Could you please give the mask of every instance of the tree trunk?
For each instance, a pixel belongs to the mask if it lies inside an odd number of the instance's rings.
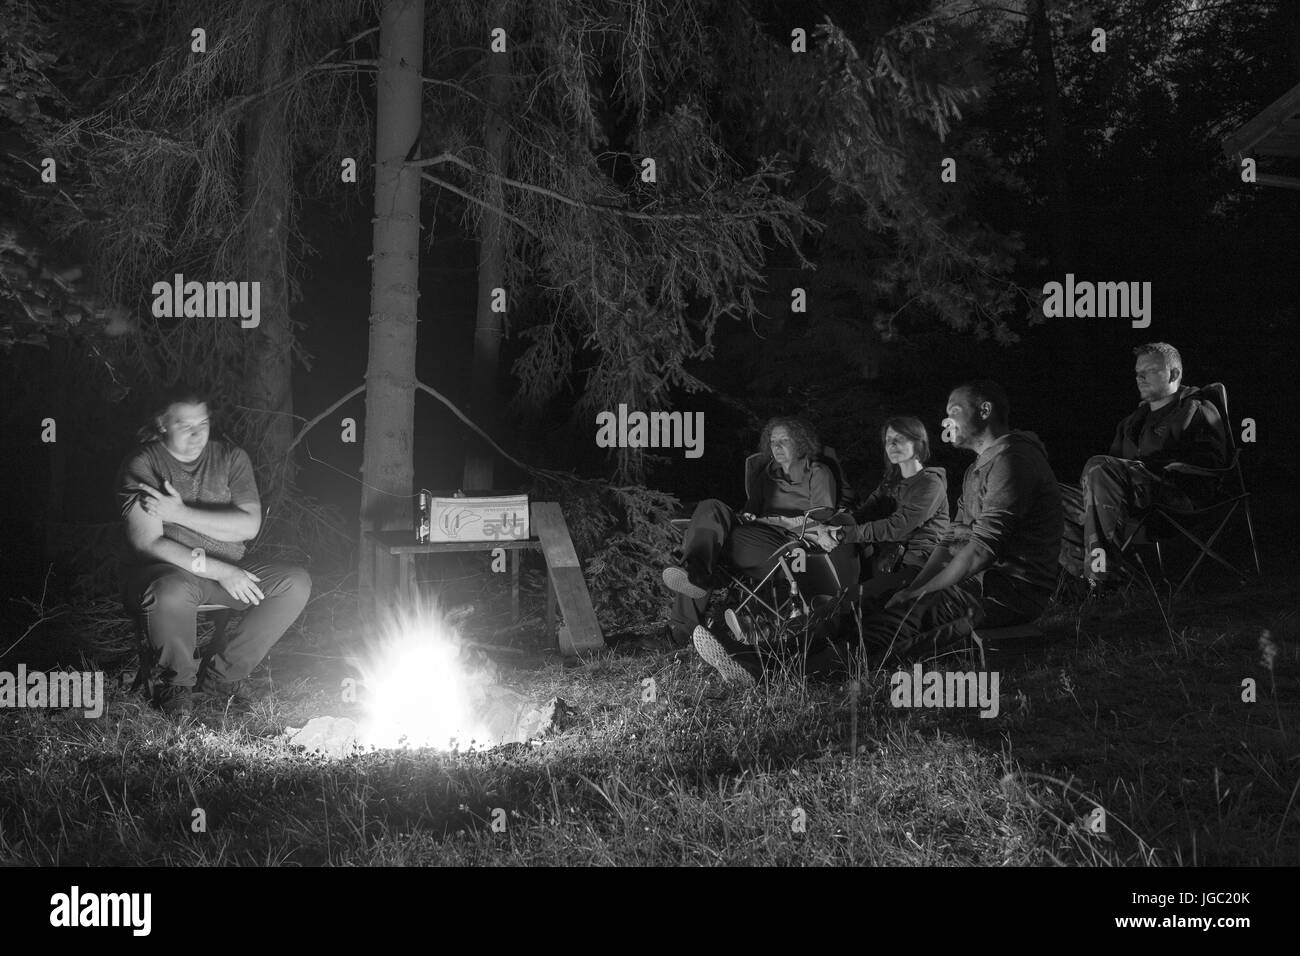
[[[43,544],[43,566],[47,567],[56,561],[59,548],[58,530],[63,518],[69,444],[72,440],[74,414],[70,410],[68,381],[72,370],[68,341],[61,335],[50,335],[48,341],[49,376],[47,380],[45,408],[56,424],[56,441],[43,446],[49,461],[49,481],[46,490],[45,523],[45,538]]]
[[[271,498],[292,482],[293,473],[287,450],[293,435],[293,405],[291,388],[293,333],[289,313],[287,264],[287,231],[292,173],[287,134],[286,95],[281,93],[265,97],[253,104],[245,132],[244,204],[248,213],[246,279],[260,282],[260,324],[242,333],[253,337],[246,353],[244,394],[251,409],[247,434],[258,436],[258,444],[247,449],[258,471],[263,499]],[[259,44],[257,87],[267,89],[283,78],[292,10],[284,4],[269,4]]]
[[[500,347],[504,332],[504,314],[492,311],[493,289],[504,288],[506,254],[501,217],[487,208],[482,210],[479,243],[478,292],[471,378],[471,399],[467,413],[490,435],[496,438],[500,419],[497,386]],[[508,176],[508,125],[505,117],[510,89],[507,53],[489,53],[488,111],[484,126],[484,142],[489,170]],[[476,437],[469,437],[462,486],[467,490],[491,490],[494,486],[494,453]],[[500,188],[489,190],[495,204],[500,204],[503,198]],[[513,290],[507,290],[507,307],[514,305]]]
[[[359,583],[365,607],[378,586],[391,583],[377,578],[373,552],[364,536],[373,529],[412,528],[414,398],[419,258],[419,169],[404,163],[419,138],[422,112],[423,0],[386,0],[381,14],[377,92],[375,192],[371,306],[362,471]]]
[[[1034,0],[1030,12],[1032,24],[1032,46],[1036,64],[1044,122],[1045,145],[1044,156],[1049,170],[1047,178],[1049,216],[1054,268],[1059,273],[1071,270],[1074,259],[1072,215],[1067,167],[1068,153],[1065,128],[1055,67],[1047,0]]]

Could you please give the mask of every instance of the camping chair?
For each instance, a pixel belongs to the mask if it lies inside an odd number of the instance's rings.
[[[1206,505],[1184,508],[1158,503],[1130,524],[1120,550],[1122,560],[1131,557],[1139,566],[1145,568],[1135,550],[1143,545],[1154,546],[1161,579],[1170,582],[1161,546],[1162,540],[1185,539],[1199,551],[1196,558],[1174,587],[1171,595],[1176,596],[1189,582],[1206,557],[1211,558],[1246,583],[1248,572],[1227,559],[1213,546],[1238,512],[1243,516],[1250,545],[1255,575],[1262,573],[1250,505],[1250,494],[1246,489],[1240,459],[1240,449],[1234,442],[1225,386],[1219,382],[1202,387],[1199,394],[1214,404],[1224,424],[1225,436],[1230,459],[1224,468],[1212,469],[1176,462],[1164,466],[1167,472],[1214,479],[1216,490],[1213,499]]]
[[[851,492],[843,477],[843,470],[833,448],[825,447],[817,459],[831,469],[836,485],[837,507],[814,509],[804,514],[802,528],[774,550],[764,563],[767,570],[760,578],[752,579],[725,566],[720,567],[727,579],[724,620],[735,638],[743,642],[780,643],[797,634],[806,640],[841,607],[857,582],[842,582],[831,557],[803,534],[813,522],[832,523],[838,515],[846,514]],[[747,501],[752,500],[756,482],[768,459],[763,453],[754,453],[745,461],[745,488]],[[689,519],[672,519],[672,526],[682,534],[689,524]]]

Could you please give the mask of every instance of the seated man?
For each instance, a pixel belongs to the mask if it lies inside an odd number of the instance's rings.
[[[149,641],[159,650],[162,681],[154,701],[166,714],[181,715],[190,712],[192,689],[246,702],[252,697],[241,684],[300,614],[310,594],[311,580],[303,568],[265,563],[241,568],[247,540],[255,537],[261,525],[261,505],[249,457],[240,449],[209,438],[209,410],[202,394],[181,385],[168,390],[149,426],[142,433],[143,444],[124,461],[116,486],[128,544],[123,577],[124,604],[142,617]],[[197,608],[206,603],[247,611],[222,647],[211,648],[200,665],[195,659]]]
[[[957,515],[911,586],[893,594],[884,612],[863,623],[867,649],[893,659],[941,652],[951,635],[939,634],[930,646],[920,646],[924,635],[966,616],[975,625],[998,627],[1034,622],[1044,613],[1055,587],[1063,517],[1059,489],[1041,441],[1032,433],[1009,428],[1009,403],[1004,389],[995,382],[984,380],[962,384],[949,395],[946,426],[955,446],[973,451],[978,457],[965,473]]]
[[[1160,341],[1135,348],[1137,385],[1142,402],[1138,409],[1119,423],[1108,455],[1093,457],[1086,463],[1078,486],[1061,486],[1066,520],[1061,563],[1075,575],[1087,578],[1094,589],[1105,583],[1119,558],[1118,550],[1128,518],[1141,516],[1156,502],[1184,508],[1202,503],[1214,494],[1213,484],[1202,477],[1164,471],[1169,463],[1180,462],[1206,468],[1224,468],[1227,463],[1227,444],[1223,420],[1212,402],[1196,397],[1198,389],[1184,385],[1181,356],[1175,347]]]
[[[680,645],[691,639],[707,608],[711,580],[719,559],[724,555],[733,568],[752,577],[761,577],[769,569],[771,556],[791,540],[792,532],[803,527],[805,513],[816,508],[835,508],[837,493],[835,478],[827,464],[815,460],[822,446],[811,424],[797,417],[775,417],[765,424],[760,441],[760,454],[753,457],[746,485],[748,496],[744,513],[738,516],[726,503],[714,498],[698,503],[685,534],[682,547],[683,567],[667,567],[662,574],[665,584],[676,593],[670,620],[673,642]],[[831,554],[842,580],[856,580],[858,567],[849,547],[838,547]]]
[[[1009,430],[1009,402],[1000,384],[978,380],[957,387],[948,398],[946,425],[954,445],[974,451],[978,457],[966,472],[957,515],[910,586],[896,592],[882,611],[863,620],[863,634],[872,663],[939,652],[955,635],[942,630],[922,647],[924,636],[964,617],[976,625],[1002,626],[1031,622],[1043,614],[1055,587],[1062,526],[1061,496],[1041,442],[1032,433]],[[758,653],[735,642],[715,641],[715,653],[704,657],[730,682],[751,684],[762,674],[764,664]],[[808,658],[808,673],[829,673],[844,668],[847,662],[833,645]]]

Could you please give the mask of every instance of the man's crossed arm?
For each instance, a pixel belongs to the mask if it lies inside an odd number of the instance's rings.
[[[243,542],[255,538],[261,526],[261,509],[259,503],[251,502],[240,504],[202,508],[186,505],[169,481],[164,479],[162,490],[139,484],[136,489],[143,492],[140,502],[145,512],[162,522],[182,525],[215,540],[225,542]]]
[[[258,576],[235,565],[210,556],[196,557],[189,548],[163,535],[163,518],[143,504],[158,500],[148,495],[132,503],[125,515],[126,535],[130,547],[141,556],[177,566],[198,576],[219,583],[232,597],[255,606],[265,597],[256,583],[260,580]],[[247,508],[259,509],[251,518],[260,526],[260,506],[253,504],[226,508],[221,518],[232,518],[236,521],[248,521]],[[184,524],[216,540],[246,540],[243,535],[233,538],[223,538],[198,526],[168,518],[174,523]],[[165,488],[175,495],[169,483],[165,482]],[[162,509],[170,512],[170,503]],[[238,517],[231,513],[236,510],[240,512]],[[248,537],[257,534],[255,528]],[[198,511],[202,516],[210,512]]]

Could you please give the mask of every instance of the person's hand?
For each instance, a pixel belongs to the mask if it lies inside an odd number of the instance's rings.
[[[805,533],[805,537],[810,538],[822,551],[831,552],[843,539],[844,531],[840,528],[819,524],[808,529]]]
[[[264,594],[256,584],[261,580],[256,574],[233,565],[229,566],[221,571],[217,581],[232,597],[242,602],[256,606],[264,599]]]
[[[146,513],[166,523],[179,523],[184,514],[186,506],[178,493],[169,481],[165,479],[161,490],[144,485],[139,486],[139,490],[145,493],[140,497],[140,503]]]
[[[914,602],[918,596],[909,589],[903,589],[894,593],[888,600],[885,605],[886,609]]]
[[[743,512],[738,515],[740,522],[745,523],[756,521],[756,515],[748,512]]]

